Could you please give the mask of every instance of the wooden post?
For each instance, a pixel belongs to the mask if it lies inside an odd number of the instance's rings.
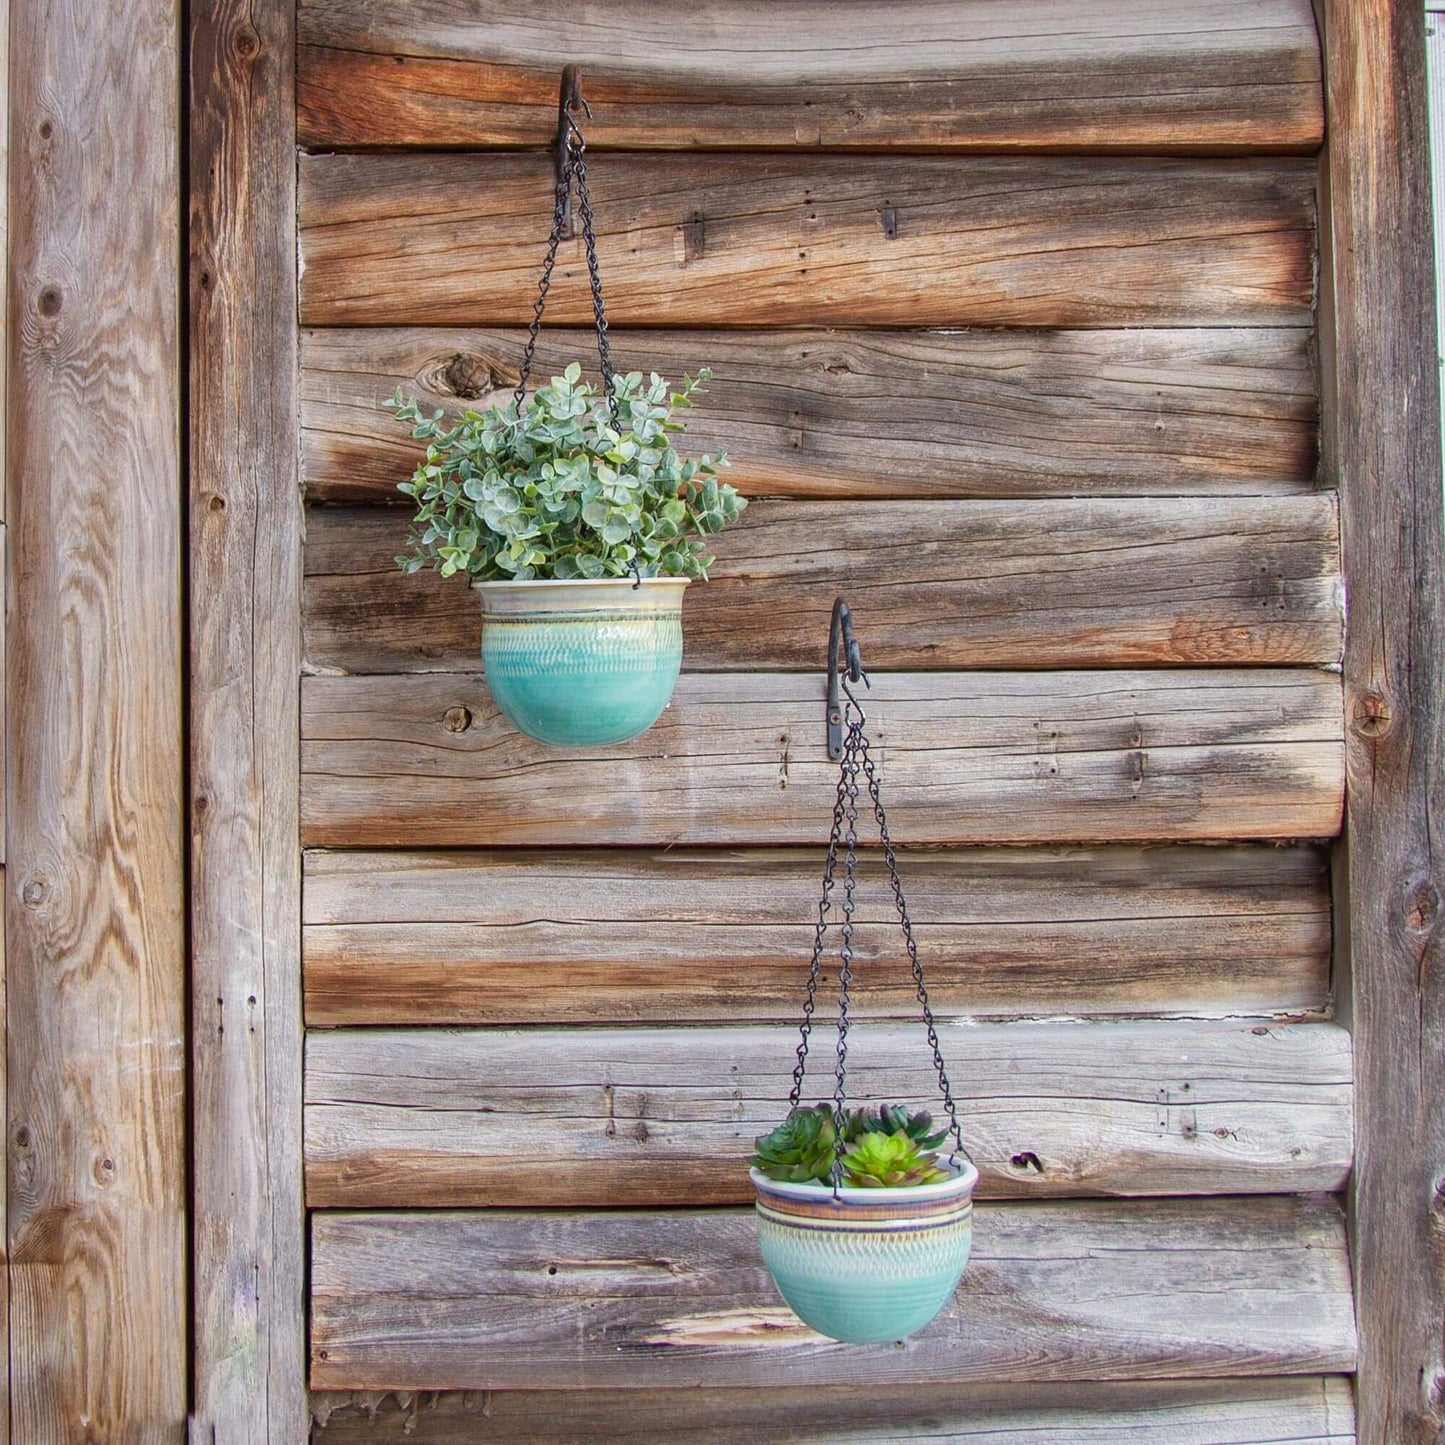
[[[186,1417],[185,1041],[180,534],[178,8],[174,0],[28,0],[11,14],[8,508],[11,559],[6,721],[9,864],[6,892],[9,1114],[7,1174],[11,1284],[12,1437],[31,1445],[82,1440],[179,1441]]]
[[[1358,1424],[1360,1445],[1422,1445],[1436,1440],[1445,1418],[1440,1237],[1445,1224],[1445,918],[1445,689],[1442,604],[1441,465],[1431,247],[1423,9],[1418,0],[1323,0],[1328,147],[1324,175],[1328,202],[1321,335],[1335,341],[1325,366],[1324,477],[1342,493],[1342,543],[1350,619],[1344,665],[1348,760],[1347,832],[1339,868],[1337,935],[1341,1005],[1355,1033],[1358,1142],[1353,1191],[1353,1245],[1359,1329]]]
[[[306,1433],[301,1114],[300,869],[297,811],[302,517],[297,466],[294,85],[294,0],[195,0],[191,7],[190,487],[191,587],[191,777],[195,1439],[249,1445],[301,1441]]]

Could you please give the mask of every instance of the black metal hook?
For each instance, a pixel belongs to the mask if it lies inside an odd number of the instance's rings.
[[[563,226],[569,236],[573,232],[571,186],[568,177],[568,161],[573,135],[581,143],[583,139],[581,130],[571,112],[580,107],[590,121],[592,117],[591,107],[580,92],[580,71],[576,65],[569,64],[563,67],[560,84],[554,161],[555,165],[556,184],[560,189],[566,181],[566,191],[563,204]]]
[[[860,650],[852,629],[851,612],[840,595],[835,601],[831,619],[828,649],[827,718],[827,752],[830,760],[840,760],[843,752],[843,713],[840,697],[840,673],[846,671],[849,681],[856,683],[860,680],[868,682],[861,664]]]

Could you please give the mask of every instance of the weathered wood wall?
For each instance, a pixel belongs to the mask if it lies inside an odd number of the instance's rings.
[[[191,5],[189,314],[191,331],[190,534],[190,757],[193,1118],[193,1432],[202,1445],[250,1445],[298,1440],[306,1433],[304,1270],[305,1233],[301,1176],[300,864],[297,813],[300,565],[302,518],[296,462],[294,0],[194,0]]]
[[[1445,839],[1441,833],[1445,806],[1445,540],[1442,535],[1440,402],[1431,249],[1423,7],[1383,0],[1322,3],[1331,135],[1322,166],[1330,223],[1323,252],[1325,376],[1322,479],[1340,485],[1352,618],[1344,660],[1348,797],[1347,833],[1336,860],[1341,1009],[1357,1040],[1360,1072],[1360,1137],[1352,1195],[1353,1261],[1358,1288],[1360,1436],[1369,1445],[1425,1445],[1445,1435],[1445,1112],[1439,1062],[1445,1057]]]
[[[182,666],[179,78],[181,22],[174,0],[118,0],[81,6],[34,0],[10,8],[7,519],[9,550],[6,716],[7,1169],[11,1439],[31,1445],[87,1440],[180,1442],[187,1412],[185,947]]]
[[[573,7],[564,17],[444,0],[402,11],[373,0],[301,0],[298,25],[300,440],[306,500],[301,737],[307,1199],[312,1215],[311,1372],[321,1439],[765,1439],[771,1409],[798,1439],[1353,1440],[1354,1331],[1341,1190],[1353,1155],[1353,1049],[1333,1017],[1327,842],[1341,830],[1345,774],[1339,502],[1317,479],[1316,182],[1324,119],[1318,33],[1308,0],[775,5]],[[380,408],[399,382],[448,409],[500,400],[514,384],[548,218],[556,82],[564,60],[583,67],[603,276],[622,365],[716,371],[692,434],[731,453],[752,506],[687,604],[685,675],[665,720],[637,742],[594,754],[540,749],[504,725],[476,673],[477,615],[465,587],[394,570],[411,445]],[[840,1350],[799,1327],[774,1297],[751,1246],[740,1160],[781,1096],[831,782],[819,725],[827,607],[848,594],[874,681],[869,714],[965,1118],[986,1182],[978,1244],[964,1290],[938,1323],[899,1350]],[[908,993],[875,899],[862,932],[858,1082],[876,1094],[927,1092]],[[563,243],[542,367],[588,355],[581,243]],[[862,1370],[892,1413],[839,1416],[767,1387],[855,1382]],[[1111,1380],[1063,1401],[1040,1381]],[[1230,1383],[1161,1389],[1147,1381],[1181,1375]]]

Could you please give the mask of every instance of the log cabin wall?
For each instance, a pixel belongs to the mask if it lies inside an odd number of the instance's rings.
[[[1345,778],[1338,498],[1317,476],[1317,166],[1324,131],[1319,40],[1308,0],[829,3],[525,7],[300,0],[296,47],[301,451],[306,504],[301,711],[306,1202],[311,1212],[311,1378],[321,1440],[777,1439],[948,1439],[1353,1440],[1354,1321],[1341,1199],[1354,1148],[1351,1037],[1332,1015],[1330,841],[1340,831]],[[514,384],[549,219],[557,83],[563,61],[581,65],[604,284],[621,368],[715,371],[689,436],[728,451],[751,506],[687,601],[685,674],[664,720],[637,741],[595,754],[542,749],[503,725],[477,673],[478,608],[464,585],[396,570],[413,447],[381,407],[399,383],[450,409],[502,399]],[[754,1250],[743,1157],[781,1107],[833,783],[821,736],[823,643],[835,591],[854,605],[881,774],[969,1141],[983,1174],[975,1256],[956,1301],[924,1334],[894,1349],[831,1346],[796,1324],[774,1295]],[[928,1062],[876,873],[861,934],[859,1092],[926,1097]],[[590,351],[585,265],[577,242],[563,243],[538,365],[544,373]]]

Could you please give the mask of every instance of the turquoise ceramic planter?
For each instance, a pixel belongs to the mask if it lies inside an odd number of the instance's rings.
[[[972,1163],[954,1156],[948,1161],[956,1177],[938,1184],[898,1189],[842,1188],[836,1198],[830,1185],[779,1183],[752,1169],[749,1174],[757,1190],[758,1231],[763,1260],[785,1301],[806,1324],[831,1339],[852,1343],[879,1343],[902,1339],[921,1329],[947,1304],[963,1275],[972,1241],[972,1193],[979,1175]]]
[[[682,653],[681,607],[686,578],[644,579],[639,586],[629,579],[475,583],[483,608],[482,660],[489,689],[502,712],[522,733],[554,746],[601,746],[628,740],[652,726],[670,700],[680,668]]]

